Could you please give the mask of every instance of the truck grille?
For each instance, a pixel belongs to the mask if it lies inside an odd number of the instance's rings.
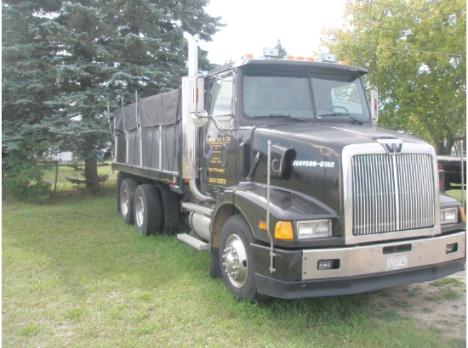
[[[366,154],[362,155],[353,155],[352,160],[352,184],[353,220],[353,235],[365,235],[424,228],[433,226],[435,218],[434,213],[434,185],[432,156],[427,154]]]

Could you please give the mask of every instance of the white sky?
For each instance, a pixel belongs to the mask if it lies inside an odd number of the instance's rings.
[[[327,51],[319,46],[322,29],[341,26],[343,19],[343,15],[345,0],[224,0],[212,0],[205,9],[210,15],[221,17],[221,22],[225,24],[213,37],[213,41],[207,43],[201,42],[199,46],[208,51],[208,57],[212,63],[222,64],[230,59],[238,60],[246,53],[253,53],[256,58],[262,56],[264,47],[273,47],[279,39],[289,54],[299,56],[311,56],[316,52]]]

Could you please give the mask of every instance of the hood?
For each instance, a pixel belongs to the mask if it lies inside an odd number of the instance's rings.
[[[277,138],[281,138],[295,142],[306,143],[312,146],[316,146],[325,147],[338,154],[342,151],[343,147],[350,144],[375,143],[380,138],[395,138],[399,139],[404,143],[426,143],[415,137],[369,125],[357,125],[338,123],[296,123],[287,125],[276,125],[267,128],[261,127],[255,130],[256,135]]]
[[[342,186],[342,161],[341,154],[345,146],[354,144],[377,143],[377,139],[385,138],[400,139],[402,143],[425,143],[424,141],[408,135],[368,125],[355,125],[343,123],[319,122],[315,123],[297,123],[285,125],[273,125],[269,127],[257,127],[253,134],[253,152],[267,153],[267,141],[271,140],[273,144],[294,148],[295,155],[291,176],[286,179],[272,179],[271,183],[276,186],[306,194],[324,203],[342,219],[344,212]],[[259,167],[255,178],[256,182],[266,182],[266,156],[263,156],[262,168]]]

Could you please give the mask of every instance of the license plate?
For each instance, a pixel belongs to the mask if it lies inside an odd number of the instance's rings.
[[[386,261],[387,271],[402,269],[408,267],[408,257],[405,253],[404,255],[391,255],[387,257]]]

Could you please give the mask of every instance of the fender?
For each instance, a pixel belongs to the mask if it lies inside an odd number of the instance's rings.
[[[342,225],[337,213],[318,200],[298,192],[272,186],[270,194],[270,230],[274,231],[277,220],[286,220],[290,221],[318,219],[332,219],[333,236],[329,238],[322,238],[315,240],[276,241],[274,245],[287,248],[304,247],[311,247],[325,245],[342,245],[345,239],[341,237]],[[268,244],[269,239],[266,231],[258,229],[258,222],[266,220],[266,185],[252,182],[241,182],[236,186],[225,190],[218,200],[213,216],[211,227],[211,245],[213,249],[219,246],[219,236],[222,226],[229,216],[236,214],[242,215],[248,224],[256,241]]]

